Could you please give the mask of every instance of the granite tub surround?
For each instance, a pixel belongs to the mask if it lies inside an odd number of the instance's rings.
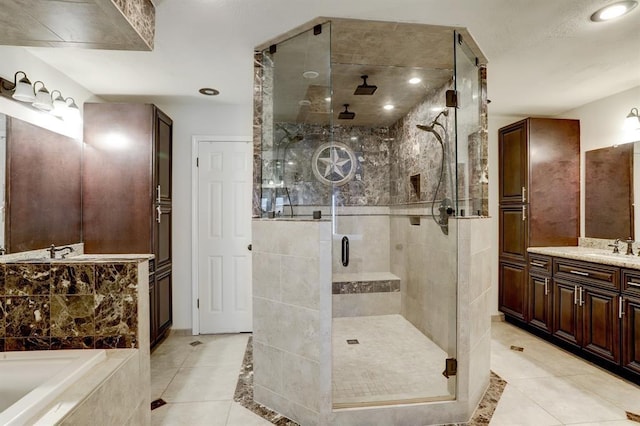
[[[22,261],[9,262],[0,264],[0,306],[4,324],[0,336],[3,350],[27,350],[109,348],[141,348],[141,338],[145,340],[142,328],[148,329],[143,313],[148,307],[148,256],[137,255],[128,260],[106,256],[96,257],[79,256],[75,259],[44,259],[26,262]]]

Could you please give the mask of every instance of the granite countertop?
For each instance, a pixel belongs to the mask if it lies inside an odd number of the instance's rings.
[[[65,258],[57,258],[53,259],[44,257],[40,258],[17,259],[13,260],[8,260],[2,263],[12,264],[15,263],[62,263],[66,264],[75,263],[138,263],[150,260],[156,257],[152,254],[80,254],[82,255],[69,256]]]
[[[531,247],[527,249],[529,253],[539,254],[558,257],[609,265],[632,269],[640,269],[640,258],[637,254],[633,255],[625,255],[626,247],[623,243],[620,247],[621,253],[615,254],[611,250],[607,250],[588,247],[575,246],[561,247]]]

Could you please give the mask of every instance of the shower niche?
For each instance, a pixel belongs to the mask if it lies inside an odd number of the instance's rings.
[[[485,57],[465,29],[404,23],[330,18],[319,18],[255,49],[253,242],[254,346],[255,400],[303,424],[358,424],[374,419],[383,424],[408,424],[419,415],[436,423],[467,421],[488,383],[490,273],[486,270],[490,254],[488,208]],[[322,219],[312,218],[320,210]]]

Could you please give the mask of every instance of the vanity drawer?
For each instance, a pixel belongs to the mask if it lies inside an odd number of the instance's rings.
[[[622,269],[622,278],[621,283],[623,292],[637,296],[640,296],[640,270],[634,270]]]
[[[552,271],[552,258],[544,255],[536,254],[529,253],[528,257],[529,259],[529,270],[532,272],[541,273],[545,274],[550,275]]]
[[[554,258],[553,267],[553,272],[554,278],[563,278],[569,280],[613,290],[620,290],[620,269],[616,267],[574,260],[558,258]]]

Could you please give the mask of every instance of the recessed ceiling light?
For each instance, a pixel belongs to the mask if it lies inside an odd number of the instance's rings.
[[[319,73],[315,71],[306,71],[304,72],[303,72],[302,76],[307,79],[314,79],[318,77],[319,75]]]
[[[214,96],[219,95],[220,92],[218,90],[211,88],[203,88],[199,89],[199,93],[200,93],[207,96]]]
[[[417,84],[421,82],[421,79],[416,77],[412,78],[409,81],[410,84]]]
[[[622,1],[611,4],[600,9],[591,15],[590,19],[595,22],[599,22],[606,21],[620,17],[628,13],[636,7],[638,3],[632,0],[630,1]]]
[[[390,110],[394,109],[394,105],[390,104],[387,104],[382,107],[386,110]]]

